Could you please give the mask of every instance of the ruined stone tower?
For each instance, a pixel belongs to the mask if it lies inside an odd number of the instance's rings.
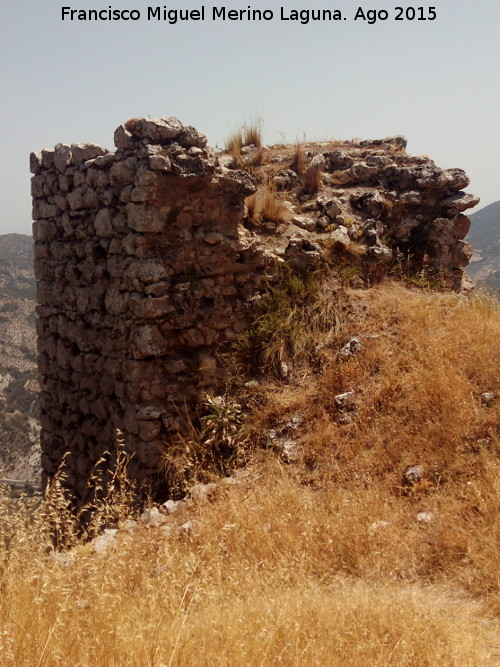
[[[224,167],[202,134],[172,118],[158,120],[132,119],[115,131],[115,153],[93,144],[59,145],[31,156],[35,259],[37,281],[42,463],[45,481],[53,475],[66,452],[67,484],[81,497],[94,462],[113,445],[116,428],[123,433],[127,450],[133,454],[129,473],[159,496],[166,492],[157,473],[159,454],[173,431],[181,429],[201,394],[219,374],[216,352],[219,343],[235,340],[251,321],[253,302],[280,263],[318,260],[325,238],[346,244],[353,240],[366,242],[366,265],[389,262],[398,250],[411,253],[417,265],[425,257],[458,289],[471,250],[463,240],[470,224],[462,212],[478,200],[460,191],[469,181],[460,169],[440,170],[428,158],[412,158],[404,152],[405,142],[399,138],[373,142],[348,142],[340,148],[320,144],[306,155],[310,164],[316,162],[324,173],[322,190],[316,195],[302,194],[299,175],[289,168],[289,155],[271,152],[276,168],[271,174],[275,185],[290,202],[288,220],[253,228],[245,218],[245,200],[257,187],[249,172]]]

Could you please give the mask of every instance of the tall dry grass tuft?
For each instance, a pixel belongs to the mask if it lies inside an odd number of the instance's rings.
[[[225,148],[227,152],[233,159],[233,164],[235,168],[239,168],[241,166],[242,162],[241,150],[244,144],[243,134],[241,130],[239,130],[234,132],[226,139],[225,144]]]
[[[325,260],[335,266],[353,262],[354,265],[361,265],[366,255],[367,249],[366,245],[361,243],[352,241],[347,244],[333,239],[328,239],[323,243]]]
[[[251,153],[249,157],[251,167],[263,167],[266,163],[266,153],[262,147],[261,147]]]
[[[304,147],[302,143],[297,143],[293,154],[291,163],[290,168],[294,171],[300,176],[304,176],[306,165],[306,161]]]
[[[318,163],[317,165],[310,165],[307,169],[304,176],[304,189],[306,193],[311,194],[316,194],[321,187],[323,179],[323,172],[321,167]]]
[[[257,121],[252,122],[248,123],[245,123],[243,127],[243,145],[248,146],[252,145],[259,149],[262,145],[262,121]]]
[[[241,130],[237,130],[232,132],[225,141],[225,148],[227,152],[231,154],[235,151],[237,151],[239,155],[244,144],[243,135]]]
[[[244,123],[241,129],[236,130],[229,135],[225,142],[225,150],[233,159],[233,164],[235,168],[239,168],[243,165],[242,154],[242,148],[246,146],[254,146],[258,149],[262,148],[262,121],[259,120],[248,123]],[[252,166],[259,166],[263,161],[263,152],[259,150],[253,155],[252,162]]]
[[[128,466],[132,457],[126,452],[122,433],[117,429],[113,451],[105,453],[94,465],[88,477],[83,498],[77,499],[67,484],[67,455],[63,457],[58,469],[45,491],[44,500],[39,510],[39,518],[47,534],[47,538],[58,551],[71,548],[81,541],[86,541],[98,535],[106,528],[114,528],[126,519],[135,516],[144,499],[144,494],[137,489],[135,483],[128,476]]]
[[[270,182],[258,188],[257,192],[246,199],[247,213],[247,219],[253,224],[258,225],[265,221],[280,223],[286,221],[289,216],[289,211],[284,201],[277,195],[276,190]]]

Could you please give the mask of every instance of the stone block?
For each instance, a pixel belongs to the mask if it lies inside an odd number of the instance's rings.
[[[130,228],[138,232],[161,232],[165,228],[167,213],[169,211],[150,205],[143,204],[127,203],[127,223]]]
[[[41,152],[31,152],[29,160],[30,162],[30,172],[36,175],[40,173],[42,169],[42,156]]]
[[[131,133],[133,137],[150,140],[153,143],[167,143],[175,140],[179,138],[183,129],[182,123],[177,119],[173,117],[162,119],[150,119],[142,118],[130,123],[127,128]]]
[[[71,145],[71,160],[73,164],[86,161],[90,159],[95,158],[99,156],[104,156],[107,152],[106,150],[95,144],[91,143],[76,143]]]
[[[54,204],[49,204],[46,200],[42,199],[33,200],[32,216],[33,220],[47,219],[52,218],[56,216],[58,212],[58,207]]]
[[[132,331],[129,342],[129,348],[134,359],[140,359],[155,356],[162,356],[168,352],[169,348],[169,344],[157,326],[153,325],[146,325],[137,328]]]
[[[57,170],[62,174],[71,163],[72,156],[71,147],[65,144],[60,143],[55,146],[54,153],[54,164]]]
[[[97,236],[104,238],[112,238],[115,233],[112,223],[112,210],[108,208],[101,208],[97,213],[94,219],[94,225]]]

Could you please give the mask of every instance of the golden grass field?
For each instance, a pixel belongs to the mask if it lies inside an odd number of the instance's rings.
[[[248,467],[231,483],[220,483],[211,500],[196,499],[165,519],[161,527],[139,523],[135,529],[122,529],[106,553],[95,553],[90,545],[78,544],[61,555],[54,554],[41,514],[3,498],[1,508],[0,665],[43,667],[275,666],[411,667],[500,665],[500,310],[488,297],[469,298],[423,290],[414,291],[389,281],[372,289],[351,292],[353,315],[339,337],[340,343],[357,334],[364,347],[346,362],[336,358],[335,343],[325,350],[322,374],[307,369],[288,385],[269,379],[254,390],[255,411],[246,417],[244,455]],[[299,462],[285,465],[275,452],[258,446],[264,433],[278,421],[296,414],[302,415],[297,437],[302,454]],[[351,424],[339,424],[333,396],[352,390],[357,407]],[[423,479],[408,488],[401,483],[407,465],[423,465]],[[488,407],[480,402],[482,392],[495,392],[496,398]],[[416,520],[425,511],[428,521]]]

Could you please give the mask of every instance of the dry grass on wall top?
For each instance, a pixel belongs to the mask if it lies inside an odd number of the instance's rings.
[[[239,167],[241,163],[241,149],[243,146],[243,137],[241,131],[235,131],[226,139],[225,144],[225,148],[227,152],[233,159],[235,163],[234,167]]]
[[[259,149],[262,145],[262,121],[255,121],[243,125],[243,145],[248,146],[252,145]]]
[[[233,159],[234,167],[239,169],[242,165],[242,161],[241,156],[243,147],[248,146],[253,146],[259,150],[262,145],[262,121],[253,121],[255,122],[246,123],[239,129],[231,133],[225,141],[225,150]],[[262,160],[262,152],[258,151],[256,156],[256,163],[260,164]]]
[[[500,311],[490,300],[411,291],[390,282],[375,289],[351,293],[354,316],[341,338],[358,335],[364,347],[347,361],[336,357],[337,338],[326,349],[322,373],[307,372],[307,366],[295,383],[262,382],[254,391],[258,412],[246,425],[257,435],[298,413],[303,417],[295,436],[303,451],[303,461],[285,466],[272,451],[255,449],[250,467],[230,483],[221,483],[211,500],[198,499],[182,507],[158,527],[139,522],[135,529],[122,529],[107,553],[95,554],[90,545],[79,545],[58,556],[51,551],[43,518],[27,506],[0,498],[0,562],[2,589],[0,600],[0,664],[16,666],[67,666],[256,665],[433,667],[437,665],[489,667],[500,663],[500,401],[481,405],[480,395],[487,390],[499,394]],[[352,423],[340,426],[333,396],[343,391],[353,391],[356,405]],[[402,475],[407,465],[423,465],[424,480],[411,488],[402,486]],[[416,520],[423,511],[431,520]]]
[[[284,222],[289,218],[290,213],[283,199],[278,196],[275,189],[270,184],[259,187],[256,193],[246,199],[247,215],[249,221],[256,225],[260,225],[263,221],[267,221],[279,223]]]
[[[293,154],[291,163],[289,168],[294,171],[300,176],[304,176],[306,165],[306,160],[304,148],[303,144],[297,143]]]
[[[323,180],[323,172],[321,166],[317,165],[313,166],[310,166],[307,170],[304,177],[304,188],[305,192],[311,195],[316,194],[321,187]]]

